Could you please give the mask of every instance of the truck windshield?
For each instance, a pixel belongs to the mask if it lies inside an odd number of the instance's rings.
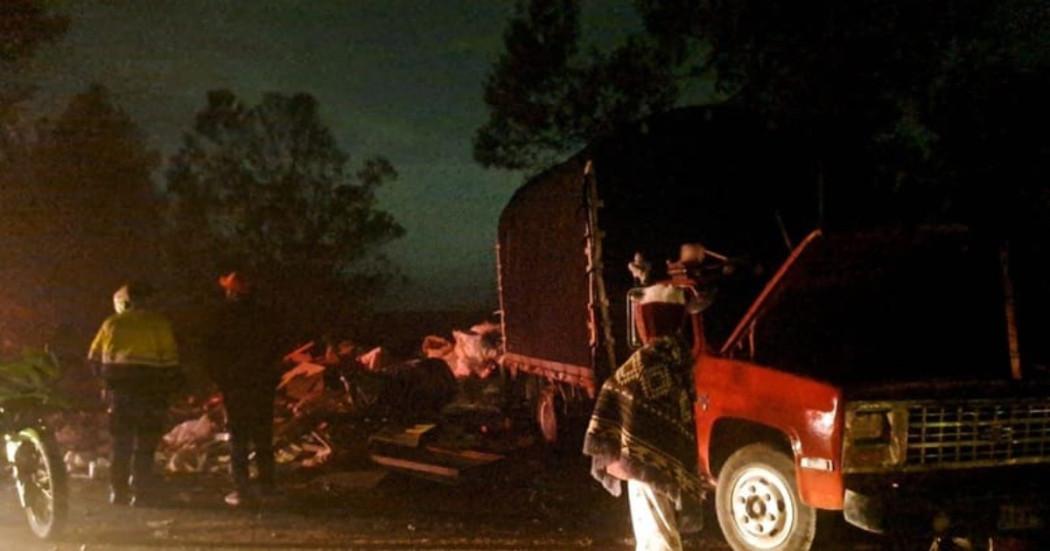
[[[755,328],[755,361],[765,365],[832,382],[895,382],[935,379],[985,379],[1008,378],[1010,374],[1001,269],[997,248],[971,243],[958,234],[826,238],[805,253],[772,296]]]

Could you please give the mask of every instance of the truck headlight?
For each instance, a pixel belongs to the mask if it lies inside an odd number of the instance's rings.
[[[889,433],[888,411],[878,410],[880,411],[865,411],[855,412],[851,423],[847,424],[849,437],[854,444],[861,445],[874,445],[888,443]]]
[[[900,465],[905,457],[907,411],[902,407],[889,403],[857,403],[848,405],[846,409],[843,460],[844,472],[869,472],[883,470]]]

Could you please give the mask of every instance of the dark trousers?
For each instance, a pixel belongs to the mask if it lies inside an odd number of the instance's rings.
[[[231,449],[231,473],[235,487],[239,491],[245,491],[250,484],[249,465],[249,454],[254,449],[259,484],[263,486],[272,486],[274,481],[273,428],[273,408],[274,392],[270,389],[258,389],[250,388],[225,390],[223,394],[227,415]]]
[[[132,484],[137,492],[146,490],[154,484],[155,478],[153,466],[155,451],[162,435],[164,420],[167,409],[167,393],[130,383],[110,384],[110,430],[113,442],[112,450],[111,483],[115,490],[126,490]]]

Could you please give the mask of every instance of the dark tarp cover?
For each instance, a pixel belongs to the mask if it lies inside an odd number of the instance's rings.
[[[501,216],[499,228],[499,280],[505,343],[507,353],[585,368],[591,366],[591,351],[588,318],[589,289],[585,251],[587,220],[583,194],[583,165],[574,160],[557,167],[518,190]]]
[[[618,364],[628,356],[624,331],[626,293],[633,281],[626,267],[635,252],[641,250],[654,266],[654,277],[661,278],[666,260],[676,260],[680,244],[696,241],[722,253],[750,257],[749,272],[729,283],[740,288],[726,290],[706,318],[709,339],[716,343],[725,338],[754,296],[762,278],[788,254],[777,221],[778,212],[787,229],[800,238],[815,222],[816,164],[803,153],[801,140],[789,141],[741,113],[720,107],[682,110],[658,117],[594,144],[566,162],[532,179],[515,194],[501,216],[499,231],[499,275],[507,353],[510,358],[526,357],[597,370],[599,379],[616,366],[603,365],[601,342],[593,351],[589,323],[590,292],[587,269],[588,209],[584,169],[591,160],[599,204],[596,216],[602,242],[600,275],[609,299],[608,313]],[[813,189],[813,195],[798,194],[799,189]]]

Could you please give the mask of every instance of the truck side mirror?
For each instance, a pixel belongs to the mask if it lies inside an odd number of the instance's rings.
[[[627,337],[628,345],[632,350],[641,348],[643,344],[638,330],[636,317],[638,309],[637,307],[640,303],[644,294],[644,289],[640,287],[630,289],[627,293],[626,308],[626,319]]]

